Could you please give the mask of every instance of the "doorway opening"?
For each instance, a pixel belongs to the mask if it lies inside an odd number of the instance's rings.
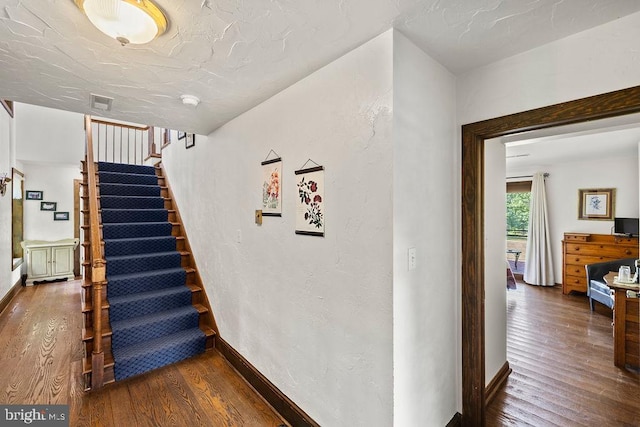
[[[484,185],[483,181],[485,140],[532,130],[545,129],[560,125],[579,123],[640,112],[640,86],[519,113],[462,126],[462,222],[462,252],[461,263],[464,267],[461,272],[462,291],[462,425],[485,425],[486,394],[485,389],[485,349],[484,294],[485,290],[484,275]]]

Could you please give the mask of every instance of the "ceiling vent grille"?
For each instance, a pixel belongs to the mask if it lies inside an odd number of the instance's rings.
[[[110,111],[112,107],[113,98],[97,95],[95,94],[91,94],[91,108],[100,110],[105,111]]]

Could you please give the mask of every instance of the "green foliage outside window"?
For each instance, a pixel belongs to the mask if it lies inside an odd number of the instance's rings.
[[[529,216],[530,192],[520,192],[516,193],[507,193],[507,236],[519,236],[526,237],[527,233]]]

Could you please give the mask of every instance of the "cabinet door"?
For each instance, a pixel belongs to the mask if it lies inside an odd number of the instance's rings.
[[[68,247],[52,247],[52,275],[55,276],[64,275],[68,275],[72,274],[73,270],[73,259],[72,255],[73,253],[72,248],[67,246]]]
[[[31,279],[41,277],[45,277],[49,276],[51,271],[50,256],[50,248],[34,248],[29,250],[29,268],[28,275]]]

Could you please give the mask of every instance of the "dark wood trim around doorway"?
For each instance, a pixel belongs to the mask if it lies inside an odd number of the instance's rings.
[[[618,116],[640,112],[640,86],[603,94],[461,126],[462,128],[462,265],[466,267],[461,270],[462,288],[462,426],[485,426],[485,376],[484,293],[485,289],[484,276],[484,202],[483,198],[484,184],[484,148],[485,140],[526,131],[536,130]]]

